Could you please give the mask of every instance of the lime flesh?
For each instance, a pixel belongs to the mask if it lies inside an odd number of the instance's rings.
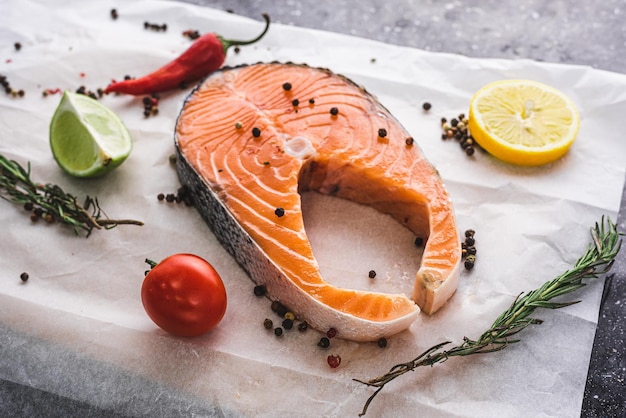
[[[50,126],[50,144],[53,156],[61,168],[71,175],[77,177],[94,177],[106,174],[124,162],[130,154],[132,147],[132,140],[126,127],[120,118],[111,110],[96,100],[84,95],[65,91],[59,104],[52,118]]]

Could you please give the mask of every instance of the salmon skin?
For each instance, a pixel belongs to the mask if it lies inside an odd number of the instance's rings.
[[[300,319],[322,332],[334,327],[338,337],[358,341],[372,341],[395,334],[409,327],[422,311],[431,314],[438,310],[457,290],[461,258],[461,245],[451,200],[437,171],[427,160],[407,131],[374,96],[347,78],[325,69],[290,63],[260,63],[222,69],[210,75],[190,93],[176,122],[175,135],[177,170],[181,183],[192,191],[197,209],[221,243],[255,282],[266,286],[268,296],[283,303]],[[335,287],[323,279],[304,228],[300,196],[303,191],[315,191],[367,205],[391,216],[418,236],[425,238],[425,246],[411,297]]]

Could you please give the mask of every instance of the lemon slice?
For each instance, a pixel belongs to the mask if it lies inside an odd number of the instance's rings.
[[[104,175],[123,163],[129,155],[132,149],[132,140],[126,127],[120,118],[111,110],[96,100],[84,95],[65,91],[59,104],[52,118],[50,126],[50,144],[53,155],[59,166],[72,176],[89,178]]]
[[[489,153],[500,160],[517,165],[530,166],[542,165],[555,161],[567,153],[578,133],[580,121],[578,112],[574,104],[565,94],[550,86],[530,80],[504,80],[488,84],[475,93],[470,104],[468,129],[477,143]]]

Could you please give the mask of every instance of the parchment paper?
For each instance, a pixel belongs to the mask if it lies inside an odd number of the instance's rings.
[[[377,377],[398,362],[408,361],[432,345],[447,340],[460,344],[464,335],[475,339],[520,292],[531,290],[570,267],[589,243],[589,228],[604,215],[616,218],[625,176],[626,146],[621,125],[626,109],[626,76],[575,66],[553,65],[529,61],[481,60],[398,47],[347,36],[277,25],[259,43],[228,54],[226,65],[277,60],[327,67],[363,85],[405,125],[429,159],[440,171],[454,202],[460,230],[476,229],[477,263],[472,272],[463,272],[459,290],[443,310],[431,317],[424,315],[407,331],[390,339],[387,349],[335,339],[326,351],[316,346],[321,333],[290,331],[279,339],[262,327],[264,317],[275,319],[267,300],[253,296],[251,281],[222,248],[194,209],[156,201],[157,193],[174,193],[180,184],[167,158],[173,153],[173,126],[188,89],[162,95],[158,116],[144,119],[141,98],[109,95],[100,100],[121,116],[134,139],[134,150],[126,163],[103,179],[80,180],[69,177],[55,164],[48,145],[48,125],[61,95],[41,96],[44,88],[74,90],[81,84],[94,91],[125,75],[142,76],[174,58],[190,45],[183,30],[215,31],[228,38],[251,39],[262,29],[263,23],[215,10],[176,3],[153,1],[87,2],[72,0],[54,3],[11,0],[0,16],[0,71],[15,89],[25,89],[23,99],[0,94],[0,153],[25,165],[30,160],[33,179],[58,184],[78,196],[96,196],[110,217],[143,219],[144,227],[123,226],[84,238],[59,225],[31,224],[25,210],[0,201],[0,323],[4,349],[15,355],[0,357],[3,378],[128,415],[169,416],[176,401],[188,415],[249,416],[357,416],[372,390],[351,380]],[[603,283],[598,279],[574,296],[583,302],[566,309],[536,313],[546,323],[523,332],[522,341],[499,353],[456,359],[406,375],[385,388],[371,406],[368,415],[450,417],[579,416]],[[473,92],[491,80],[523,77],[548,83],[569,95],[581,111],[581,131],[569,154],[554,164],[538,168],[517,168],[499,162],[481,152],[468,159],[453,142],[441,141],[439,119],[466,112]],[[306,226],[327,281],[341,285],[392,291],[410,288],[420,255],[409,232],[369,208],[309,193],[303,196]],[[225,281],[230,305],[222,323],[207,335],[193,339],[175,338],[158,329],[144,313],[139,296],[147,256],[155,261],[177,252],[197,253],[213,264]],[[342,366],[331,371],[326,362],[327,354],[340,354]],[[144,30],[144,21],[168,24],[166,32]],[[22,341],[35,341],[48,349],[32,352]],[[366,277],[370,268],[379,272],[376,281]],[[420,107],[425,100],[434,106],[428,113]],[[120,18],[112,20],[108,12],[116,7]],[[24,270],[31,276],[26,284],[19,279]]]

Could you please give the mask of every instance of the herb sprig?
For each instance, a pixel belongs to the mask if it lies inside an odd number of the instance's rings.
[[[475,341],[464,336],[462,344],[446,350],[444,348],[450,341],[439,343],[426,350],[413,360],[393,366],[385,375],[366,381],[352,379],[360,383],[378,388],[367,400],[359,416],[365,415],[370,404],[379,392],[390,382],[406,373],[423,366],[430,366],[444,362],[451,357],[488,353],[499,351],[520,340],[511,338],[528,326],[541,324],[543,320],[531,316],[537,308],[556,309],[565,307],[580,302],[553,302],[552,299],[574,292],[586,285],[582,280],[596,278],[610,270],[620,249],[622,240],[616,224],[603,217],[599,225],[597,222],[591,230],[592,241],[573,267],[552,280],[545,283],[540,287],[516,298],[508,309],[503,312],[493,323],[490,328]]]
[[[109,219],[99,205],[97,198],[86,197],[83,206],[78,202],[76,197],[66,192],[58,185],[37,183],[32,181],[30,177],[30,162],[25,170],[19,163],[0,154],[0,197],[11,202],[22,205],[27,209],[33,211],[34,216],[40,216],[51,221],[55,221],[72,226],[76,234],[80,235],[81,230],[86,232],[87,238],[94,229],[110,229],[122,224],[143,225],[141,221],[127,219],[117,220]]]

